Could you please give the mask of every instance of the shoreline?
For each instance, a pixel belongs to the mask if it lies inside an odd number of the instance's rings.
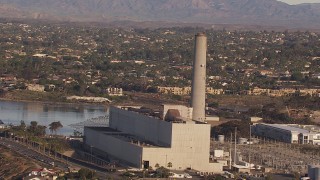
[[[5,124],[19,125],[20,121],[22,120],[27,124],[32,121],[37,121],[39,125],[43,125],[47,127],[50,122],[59,121],[63,124],[63,127],[59,130],[59,134],[66,136],[70,136],[76,128],[69,125],[86,121],[89,119],[99,117],[105,115],[109,106],[108,104],[90,103],[56,102],[58,101],[38,101],[40,100],[34,101],[30,100],[18,99],[5,98],[1,97],[0,100],[1,104],[6,106],[5,103],[10,107],[11,105],[21,107],[19,106],[41,107],[40,114],[42,111],[42,107],[47,107],[51,109],[48,111],[56,111],[64,113],[66,109],[68,111],[66,112],[84,113],[83,109],[95,109],[103,114],[99,113],[93,116],[87,113],[88,117],[84,116],[79,117],[75,115],[70,116],[70,114],[66,117],[71,117],[70,119],[66,119],[59,117],[61,116],[53,117],[54,118],[47,122],[46,118],[36,116],[35,118],[23,117],[12,115],[1,117],[0,118]],[[22,111],[29,111],[29,107],[27,110],[19,108],[17,109],[14,108],[13,111],[17,111],[18,115]],[[80,109],[80,111],[73,111],[67,109],[75,109],[73,108]],[[48,127],[46,130],[46,134],[50,134]],[[31,110],[31,114],[34,113],[40,113]],[[48,117],[50,116],[45,116]]]
[[[94,105],[99,106],[97,105],[107,107],[111,105],[112,104],[97,103],[91,102],[93,103],[87,102],[70,102],[54,101],[47,101],[35,100],[31,100],[17,99],[5,98],[1,97],[0,100],[1,101],[6,101],[17,102],[34,103],[50,104],[57,105]]]

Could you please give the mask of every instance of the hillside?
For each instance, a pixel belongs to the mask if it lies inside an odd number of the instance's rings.
[[[274,0],[175,0],[0,0],[0,18],[16,18],[39,19],[45,19],[63,21],[98,22],[127,21],[159,21],[187,23],[224,24],[240,24],[253,25],[276,26],[283,26],[291,28],[299,28],[303,27],[312,28],[320,28],[320,4],[310,4],[290,5]]]

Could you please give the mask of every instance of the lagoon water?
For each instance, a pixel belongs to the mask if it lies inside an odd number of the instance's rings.
[[[3,123],[8,124],[19,125],[21,120],[24,120],[27,125],[29,125],[31,121],[37,121],[39,125],[43,125],[48,127],[51,122],[58,121],[62,123],[63,127],[56,133],[63,135],[71,135],[73,132],[75,130],[68,125],[72,124],[85,121],[89,119],[101,116],[105,116],[107,112],[107,107],[102,105],[72,104],[56,104],[52,103],[30,102],[26,102],[4,101],[0,100],[0,119]]]

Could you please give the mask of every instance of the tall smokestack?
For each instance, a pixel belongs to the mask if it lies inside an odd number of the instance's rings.
[[[196,121],[204,122],[205,120],[205,104],[206,82],[206,60],[207,42],[207,38],[205,33],[197,33],[195,36],[195,56],[193,66],[192,90],[191,101],[191,107],[193,108],[192,119]]]

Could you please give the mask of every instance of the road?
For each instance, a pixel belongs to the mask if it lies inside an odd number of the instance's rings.
[[[87,168],[96,172],[97,177],[100,179],[106,179],[106,177],[109,177],[115,179],[119,178],[118,173],[112,173],[108,172],[107,173],[108,169],[86,162],[65,156],[57,153],[57,156],[50,156],[25,145],[11,139],[7,139],[2,137],[0,139],[0,145],[2,145],[22,155],[23,156],[30,158],[50,167],[54,166],[65,171],[68,171],[70,166],[72,167],[83,168]]]
[[[53,167],[54,164],[54,166],[66,171],[68,170],[68,165],[66,164],[49,157],[32,149],[14,141],[6,140],[8,139],[1,138],[0,144],[18,153],[19,154],[32,159],[40,162],[46,165],[48,165],[48,167]]]

